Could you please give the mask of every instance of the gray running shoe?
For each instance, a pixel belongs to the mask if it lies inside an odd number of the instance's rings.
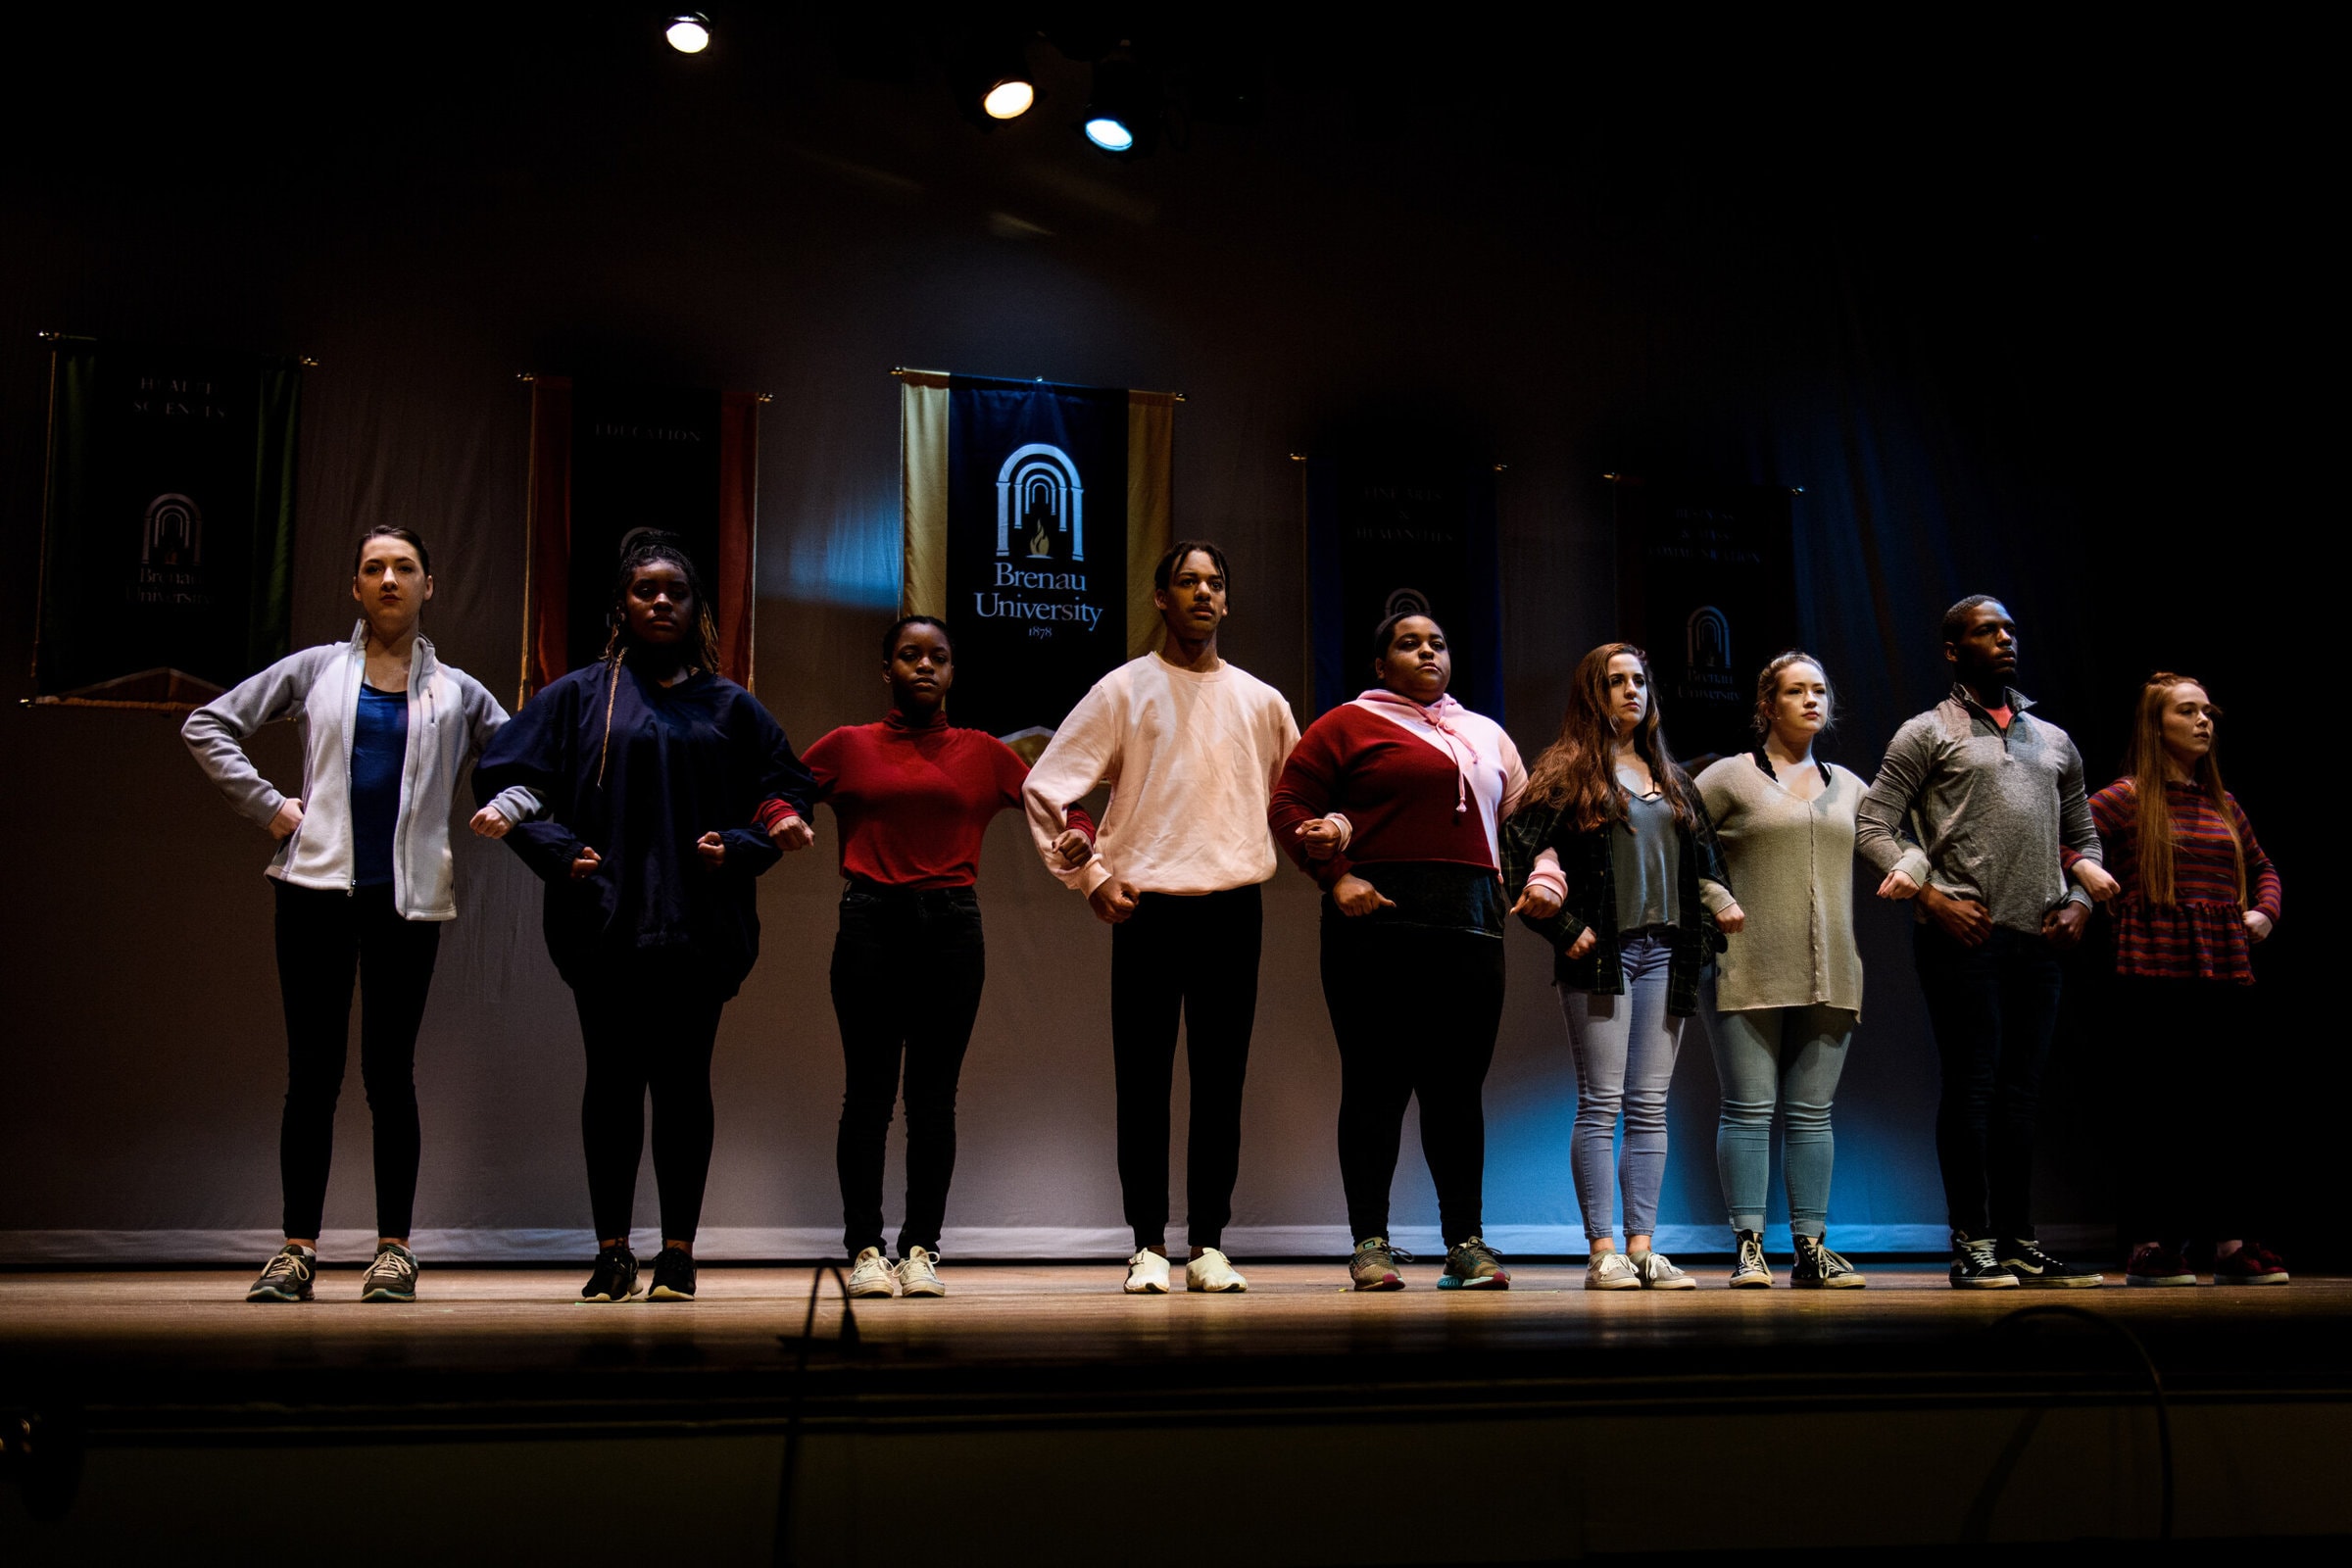
[[[1622,1252],[1612,1250],[1589,1254],[1583,1289],[1590,1291],[1638,1290],[1642,1288],[1642,1278],[1632,1261]]]
[[[1662,1252],[1653,1250],[1628,1255],[1628,1259],[1639,1276],[1642,1287],[1653,1290],[1672,1290],[1694,1289],[1696,1283],[1688,1273],[1677,1266]]]
[[[1386,1237],[1377,1236],[1358,1242],[1349,1266],[1349,1275],[1357,1291],[1393,1291],[1404,1288],[1405,1283],[1396,1265],[1412,1261],[1411,1254],[1392,1247]]]
[[[1448,1250],[1444,1272],[1439,1282],[1440,1289],[1491,1290],[1508,1290],[1511,1278],[1498,1257],[1480,1237],[1472,1237]]]
[[[313,1299],[317,1253],[288,1242],[270,1261],[245,1298],[249,1301],[307,1301]]]
[[[381,1243],[364,1279],[361,1299],[365,1301],[410,1302],[415,1300],[418,1264],[413,1252],[407,1246],[396,1243]]]
[[[1791,1287],[1806,1289],[1841,1289],[1866,1287],[1868,1279],[1846,1259],[1826,1247],[1824,1239],[1796,1234],[1793,1238],[1795,1260],[1790,1277]]]
[[[1738,1243],[1735,1262],[1729,1282],[1730,1289],[1769,1288],[1774,1281],[1763,1250],[1761,1234],[1755,1231],[1742,1230],[1736,1233]]]

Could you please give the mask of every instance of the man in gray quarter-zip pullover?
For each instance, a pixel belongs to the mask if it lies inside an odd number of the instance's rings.
[[[2066,732],[2026,713],[2031,703],[2007,685],[2018,662],[2015,624],[1999,600],[1972,595],[1945,613],[1942,652],[1956,678],[1949,698],[1900,727],[1857,814],[1856,850],[1883,873],[1881,897],[1915,900],[1914,949],[1942,1071],[1936,1140],[1954,1244],[1951,1283],[1965,1288],[2099,1285],[2102,1278],[2052,1259],[2036,1247],[2029,1196],[2039,1083],[2053,1036],[2062,985],[2056,951],[2079,941],[2092,898],[2112,893],[2087,805],[2082,760]],[[2070,888],[2061,847],[2081,855]]]

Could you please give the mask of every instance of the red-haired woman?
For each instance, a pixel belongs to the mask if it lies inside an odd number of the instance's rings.
[[[1555,946],[1555,976],[1580,1084],[1570,1156],[1589,1245],[1586,1289],[1688,1289],[1695,1282],[1651,1246],[1667,1147],[1666,1100],[1685,1020],[1696,1010],[1700,976],[1721,937],[1740,930],[1745,919],[1728,887],[1705,805],[1666,747],[1644,655],[1629,643],[1594,648],[1578,664],[1559,735],[1531,768],[1525,800],[1504,833],[1506,893],[1565,880],[1559,905],[1540,901],[1520,917]],[[1616,1250],[1615,1224],[1622,1188],[1626,1250]],[[1621,1161],[1615,1146],[1619,1115],[1626,1124]]]
[[[2161,1138],[2147,1132],[2170,1119],[2163,1102],[2196,1072],[2214,1042],[2246,1037],[2252,946],[2268,937],[2280,913],[2280,880],[2236,801],[2224,788],[2214,755],[2219,710],[2199,681],[2158,671],[2140,691],[2127,775],[2089,798],[2108,868],[2122,890],[2107,906],[2114,921],[2118,981],[2115,1018],[2136,1070],[2127,1076],[2136,1099],[2125,1165],[2127,1238],[2137,1238],[2125,1271],[2130,1286],[2194,1285],[2183,1244],[2243,1220],[2245,1196],[2230,1183],[2221,1143],[2208,1137]],[[2289,1279],[2281,1259],[2259,1242],[2227,1238],[2218,1242],[2213,1269],[2216,1283],[2278,1284]]]

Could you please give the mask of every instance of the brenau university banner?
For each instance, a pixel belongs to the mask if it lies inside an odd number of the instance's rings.
[[[52,350],[48,447],[35,665],[36,702],[177,710],[201,704],[287,652],[301,363],[233,352],[57,339]]]
[[[1152,572],[1171,538],[1171,466],[1174,395],[902,370],[902,416],[905,555],[904,612],[939,615],[953,628],[958,664],[951,713],[957,724],[986,730],[1033,761],[1065,714],[1102,673],[1155,645],[1160,623],[1152,604]]]
[[[752,685],[756,586],[757,394],[656,387],[544,375],[532,378],[525,619],[519,703],[556,677],[598,659],[610,634],[607,618],[616,563],[629,535],[656,527],[684,537],[709,596],[719,638],[721,673],[748,688]]]
[[[1774,656],[1798,644],[1790,490],[1776,486],[1654,483],[1619,476],[1614,484],[1621,633],[1648,655],[1670,744],[1687,763],[1745,750],[1756,744],[1751,725],[1756,675]]]

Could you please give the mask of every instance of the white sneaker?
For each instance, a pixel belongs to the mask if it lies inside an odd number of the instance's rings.
[[[895,1274],[878,1248],[868,1247],[857,1255],[847,1280],[848,1294],[854,1298],[886,1298],[895,1295]]]
[[[1653,1250],[1627,1255],[1643,1288],[1661,1290],[1695,1289],[1695,1281],[1661,1252]]]
[[[1145,1248],[1128,1259],[1128,1272],[1123,1288],[1127,1295],[1166,1295],[1169,1287],[1170,1267],[1167,1257]]]
[[[1613,1250],[1591,1254],[1588,1261],[1584,1289],[1595,1291],[1636,1290],[1642,1288],[1642,1276],[1625,1253]]]
[[[1201,1255],[1189,1261],[1185,1269],[1188,1292],[1238,1293],[1248,1291],[1247,1279],[1233,1269],[1227,1256],[1217,1248],[1202,1249]]]
[[[919,1246],[907,1249],[907,1254],[897,1265],[895,1273],[899,1294],[905,1297],[937,1298],[948,1294],[936,1271],[936,1254]]]

